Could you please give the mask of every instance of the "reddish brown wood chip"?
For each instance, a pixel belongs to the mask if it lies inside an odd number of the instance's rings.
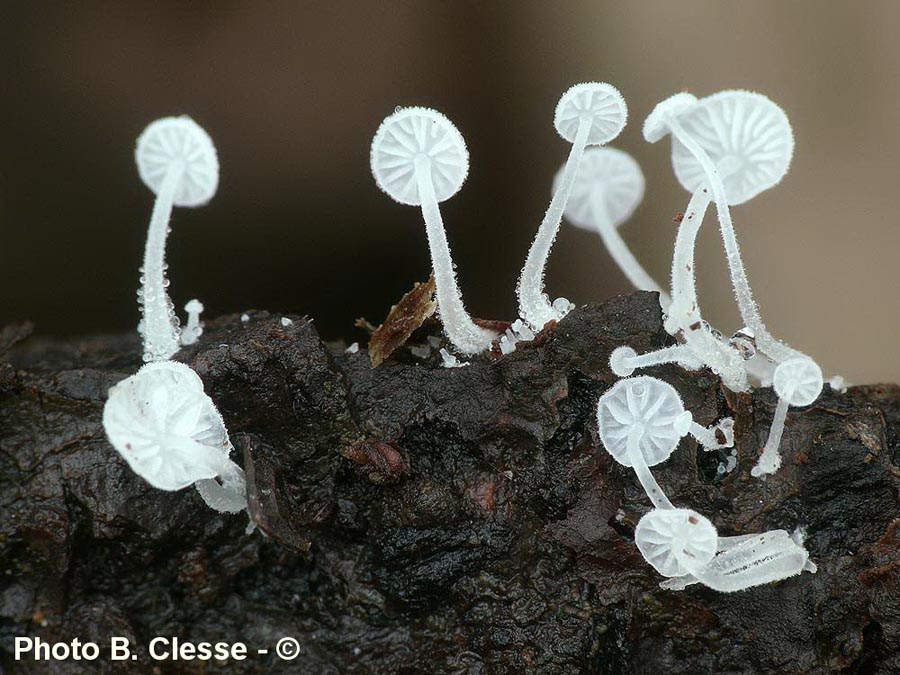
[[[377,367],[395,351],[405,344],[410,335],[435,313],[438,304],[434,298],[435,288],[434,276],[431,276],[425,283],[418,283],[395,305],[391,309],[383,324],[371,336],[368,349],[372,366]]]

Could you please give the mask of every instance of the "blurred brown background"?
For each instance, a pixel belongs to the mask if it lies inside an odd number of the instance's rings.
[[[153,196],[135,175],[132,143],[145,124],[158,116],[189,113],[213,135],[223,168],[218,196],[205,208],[176,210],[169,250],[173,296],[179,307],[196,295],[213,315],[255,307],[311,315],[325,336],[359,338],[351,324],[358,315],[379,321],[394,300],[430,270],[424,232],[416,210],[393,203],[376,189],[368,168],[368,146],[379,121],[397,105],[421,104],[439,108],[458,124],[468,143],[473,164],[468,183],[443,209],[466,303],[478,317],[512,318],[516,277],[549,198],[550,180],[570,148],[552,130],[552,112],[562,90],[581,80],[605,80],[621,88],[633,119],[615,145],[634,154],[647,174],[648,196],[622,234],[656,277],[666,279],[675,232],[672,218],[688,201],[670,170],[668,140],[652,147],[640,138],[640,122],[658,100],[682,88],[701,95],[732,86],[760,90],[787,109],[798,141],[792,169],[782,185],[733,210],[752,282],[772,332],[820,359],[827,373],[839,372],[854,382],[900,379],[897,220],[900,132],[900,2],[719,1],[429,2],[2,3],[0,7],[0,284],[0,322],[31,317],[44,335],[129,330],[139,320],[134,291]],[[596,237],[565,225],[553,252],[548,279],[549,291],[581,303],[628,290]],[[707,317],[728,332],[738,327],[714,219],[707,218],[698,259],[702,299]]]

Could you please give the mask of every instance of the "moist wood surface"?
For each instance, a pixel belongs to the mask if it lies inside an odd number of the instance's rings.
[[[100,418],[108,387],[139,368],[140,346],[135,335],[57,341],[29,339],[24,328],[4,330],[0,369],[0,662],[7,672],[97,672],[98,664],[13,662],[13,636],[36,635],[48,640],[90,639],[104,645],[116,634],[145,646],[155,636],[247,642],[251,648],[270,647],[285,634],[300,640],[301,656],[287,664],[271,653],[236,664],[154,663],[144,650],[120,672],[438,673],[900,673],[900,496],[900,389],[892,385],[855,387],[842,394],[827,387],[816,405],[789,412],[780,472],[762,482],[750,476],[777,402],[771,389],[744,394],[728,393],[708,370],[691,374],[670,365],[646,370],[674,385],[701,425],[731,414],[736,420],[738,466],[732,473],[717,474],[729,451],[705,453],[690,438],[654,473],[674,503],[707,515],[724,536],[803,526],[818,573],[726,596],[698,586],[668,593],[633,545],[634,524],[650,506],[632,472],[615,464],[599,444],[594,416],[596,400],[615,380],[607,366],[611,349],[626,343],[641,352],[668,344],[654,294],[639,293],[580,308],[509,356],[483,355],[464,368],[443,368],[436,350],[420,359],[434,326],[428,323],[374,370],[365,349],[351,355],[322,341],[312,322],[296,316],[291,326],[263,311],[209,321],[201,341],[176,356],[196,369],[223,415],[247,474],[252,514],[262,530],[246,536],[247,516],[221,516],[209,510],[192,488],[171,494],[152,489],[128,469],[105,439]]]

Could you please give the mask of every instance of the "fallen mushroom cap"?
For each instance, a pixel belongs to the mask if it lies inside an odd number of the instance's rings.
[[[561,137],[571,143],[575,141],[579,124],[583,120],[591,120],[591,128],[586,141],[588,145],[604,145],[619,135],[627,122],[627,106],[620,92],[608,83],[591,82],[574,85],[561,96],[556,108],[554,118],[554,126]]]
[[[679,92],[657,104],[644,121],[642,132],[646,142],[655,143],[665,137],[670,131],[667,120],[668,116],[680,117],[697,105],[698,99],[692,94],[685,92]]]
[[[634,536],[635,543],[646,561],[650,564],[662,575],[668,577],[676,577],[688,574],[713,560],[717,551],[718,536],[715,528],[707,518],[690,509],[678,508],[674,509],[655,509],[644,515],[637,524]]]
[[[706,152],[716,166],[724,184],[728,204],[735,205],[743,203],[780,182],[790,166],[794,145],[793,135],[787,116],[780,107],[762,94],[740,90],[726,90],[701,99],[696,106],[677,116],[679,124]],[[700,162],[678,139],[673,137],[672,150],[672,162],[677,178],[686,190],[693,192],[707,183],[708,179]]]
[[[384,120],[377,130],[371,147],[370,166],[377,185],[394,200],[406,205],[419,206],[421,202],[415,172],[416,156],[426,156],[430,161],[431,174],[437,199],[440,203],[453,196],[462,187],[468,172],[468,154],[463,137],[452,122],[444,115],[434,110],[422,107],[406,107],[398,110]]]
[[[627,467],[633,466],[627,449],[628,435],[636,430],[640,433],[638,446],[648,466],[653,466],[666,460],[674,451],[680,440],[687,432],[692,421],[690,413],[686,412],[677,391],[667,383],[652,377],[641,376],[621,380],[599,398],[597,409],[598,430],[602,444],[616,461]]]
[[[612,226],[617,226],[628,220],[643,198],[645,186],[644,176],[638,164],[629,154],[617,149],[608,147],[587,148],[582,157],[565,212],[565,216],[572,224],[584,229],[595,231],[601,224],[596,222],[595,203],[600,199]],[[564,170],[563,166],[554,177],[553,191],[557,189]]]
[[[776,367],[773,378],[773,387],[780,398],[786,399],[791,406],[797,407],[810,405],[817,399],[824,385],[824,380],[822,372],[818,365],[812,359],[800,357],[786,360]]]
[[[156,488],[170,491],[179,490],[201,479],[209,479],[218,475],[232,448],[223,420],[211,399],[204,393],[202,381],[192,369],[182,363],[164,361],[147,364],[135,374],[112,387],[103,412],[103,426],[111,443],[135,472]]]
[[[168,170],[176,162],[184,162],[184,174],[175,193],[174,202],[175,206],[194,207],[206,204],[216,193],[219,177],[219,165],[216,151],[211,139],[204,129],[187,116],[160,118],[147,126],[138,138],[135,151],[135,159],[141,180],[156,194],[159,190]]]

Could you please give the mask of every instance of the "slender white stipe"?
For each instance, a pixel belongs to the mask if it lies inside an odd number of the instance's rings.
[[[706,364],[697,357],[693,349],[688,344],[679,344],[662,348],[658,350],[638,355],[632,347],[624,346],[616,348],[612,353],[610,359],[610,366],[613,373],[621,377],[630,377],[635,370],[668,363],[675,363],[688,370],[696,370],[701,368]]]
[[[604,145],[619,135],[627,120],[627,106],[619,91],[611,85],[604,83],[582,83],[574,86],[565,92],[560,99],[555,112],[554,125],[562,138],[573,144],[550,204],[531,246],[518,282],[519,315],[534,329],[539,330],[550,321],[557,321],[565,315],[550,302],[544,291],[544,273],[549,255],[576,179],[579,165],[587,145]]]
[[[666,328],[670,333],[680,335],[695,356],[720,376],[725,384],[734,391],[746,391],[749,385],[743,357],[741,353],[724,342],[711,332],[707,323],[703,320],[696,291],[695,270],[695,250],[697,236],[710,202],[708,188],[702,186],[693,193],[679,227],[676,239],[671,273],[672,299],[666,320]]]
[[[462,186],[468,173],[468,152],[461,134],[446,116],[428,108],[411,107],[399,109],[383,121],[373,139],[370,158],[371,170],[378,186],[393,199],[402,204],[420,207],[425,225],[434,274],[439,315],[448,338],[462,354],[472,355],[489,349],[498,335],[474,323],[464,306],[440,210],[439,204],[453,196]]]

